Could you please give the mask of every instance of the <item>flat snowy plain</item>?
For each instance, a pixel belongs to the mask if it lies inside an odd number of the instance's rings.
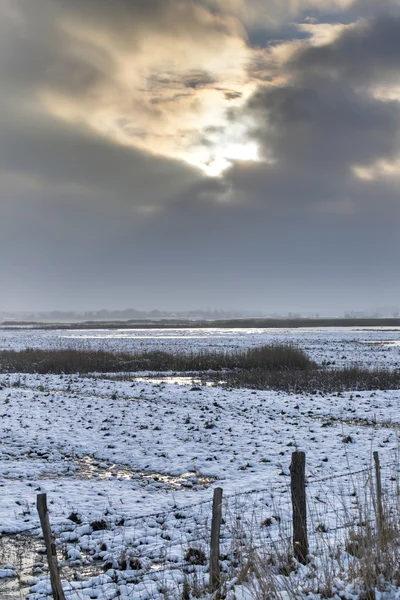
[[[167,373],[152,379],[145,373],[126,381],[74,375],[0,375],[0,531],[9,543],[9,535],[29,531],[30,537],[40,534],[35,503],[37,493],[47,492],[51,522],[57,538],[59,558],[76,569],[65,566],[62,575],[67,599],[98,598],[153,599],[182,596],[183,566],[188,548],[197,547],[207,552],[213,486],[223,487],[225,523],[222,528],[223,549],[227,557],[238,540],[238,531],[251,525],[254,538],[260,546],[285,536],[289,530],[289,463],[294,448],[306,450],[309,492],[317,501],[311,527],[323,524],[327,535],[336,528],[343,505],[352,510],[354,480],[346,474],[370,467],[372,452],[378,449],[386,482],[397,473],[400,419],[400,391],[372,391],[325,395],[320,394],[292,395],[280,392],[241,390],[206,385]],[[47,348],[98,348],[115,351],[235,349],[277,342],[294,342],[319,364],[400,367],[400,329],[325,329],[288,329],[83,330],[0,330],[0,349]],[[21,592],[33,600],[45,599],[51,590],[42,555],[27,551]],[[0,598],[15,597],[16,566],[0,554]],[[236,586],[228,594],[228,598],[251,598],[245,586]],[[192,566],[200,582],[207,582],[207,566]],[[400,593],[392,590],[380,598],[400,598]],[[230,561],[226,557],[221,566],[229,573]],[[348,598],[356,598],[351,589],[347,589]],[[260,527],[267,518],[269,527]]]

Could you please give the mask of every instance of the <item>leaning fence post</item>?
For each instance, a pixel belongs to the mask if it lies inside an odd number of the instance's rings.
[[[220,587],[220,566],[219,562],[220,554],[220,529],[222,517],[222,496],[223,492],[222,488],[218,487],[214,489],[212,513],[211,533],[210,552],[210,589],[212,593]]]
[[[49,567],[52,592],[54,600],[65,600],[64,592],[63,591],[59,571],[55,544],[50,525],[47,506],[47,495],[45,493],[37,495],[37,508],[43,533],[46,549],[48,563]]]
[[[292,504],[293,526],[293,546],[294,556],[301,564],[306,564],[308,552],[307,523],[306,490],[305,487],[305,452],[296,451],[292,453],[292,457],[290,469],[291,477],[291,492]]]
[[[376,487],[377,507],[377,525],[378,537],[380,545],[382,544],[383,522],[383,513],[382,498],[381,475],[381,471],[380,466],[379,455],[377,451],[373,451],[373,455],[375,466]]]

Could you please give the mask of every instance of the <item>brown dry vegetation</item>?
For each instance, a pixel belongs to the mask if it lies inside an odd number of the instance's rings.
[[[400,370],[393,371],[385,369],[368,369],[355,366],[337,369],[319,368],[303,370],[296,369],[276,371],[270,371],[263,369],[254,369],[250,371],[239,370],[226,374],[225,381],[232,387],[238,387],[258,389],[271,389],[297,393],[298,392],[308,392],[312,393],[318,391],[329,393],[347,391],[377,390],[400,389]]]
[[[257,389],[270,389],[291,392],[311,392],[320,391],[328,393],[352,390],[400,389],[400,370],[372,369],[355,366],[335,369],[319,366],[310,359],[304,351],[293,345],[287,344],[276,344],[231,352],[205,351],[174,354],[158,350],[131,354],[109,352],[101,350],[59,349],[54,350],[36,349],[27,349],[19,351],[9,350],[0,351],[0,372],[11,373],[67,374],[108,373],[121,374],[145,371],[160,372],[201,373],[208,379],[221,380],[221,370],[227,386]]]
[[[106,373],[148,371],[214,371],[240,369],[248,370],[257,369],[278,371],[287,370],[307,370],[316,366],[302,350],[290,345],[273,345],[233,352],[215,352],[205,351],[175,354],[164,352],[159,350],[132,354],[122,353],[115,353],[99,350],[60,349],[55,350],[27,349],[19,351],[9,350],[0,351],[0,371],[8,373],[14,372],[27,373],[55,373],[84,373],[95,372]]]

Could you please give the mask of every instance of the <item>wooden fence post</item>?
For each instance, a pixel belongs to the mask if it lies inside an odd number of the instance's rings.
[[[306,493],[305,484],[305,453],[296,451],[292,453],[292,457],[290,469],[291,477],[291,493],[292,503],[293,525],[293,546],[294,556],[301,564],[306,564],[308,552],[307,519]]]
[[[211,592],[217,591],[220,586],[220,566],[219,562],[220,556],[220,529],[222,517],[222,499],[223,489],[218,487],[214,489],[212,513],[211,533],[210,552],[210,588]]]
[[[383,513],[382,498],[381,475],[381,471],[380,466],[379,455],[377,451],[373,451],[373,455],[375,466],[376,486],[377,508],[377,527],[378,537],[380,545],[382,545],[383,525]]]
[[[46,548],[48,564],[49,566],[52,592],[54,600],[65,600],[64,592],[63,591],[59,571],[55,544],[50,525],[47,506],[47,494],[37,494],[37,508],[43,533]]]

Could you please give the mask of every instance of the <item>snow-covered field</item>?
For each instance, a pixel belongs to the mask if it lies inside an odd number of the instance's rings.
[[[293,342],[305,350],[313,360],[319,363],[332,361],[337,367],[343,364],[356,363],[394,367],[400,367],[400,328],[334,328],[260,329],[194,329],[167,330],[163,329],[103,330],[56,330],[6,329],[0,330],[0,349],[46,348],[76,348],[99,349],[128,352],[158,349],[174,352],[203,350],[234,349],[257,346],[270,343]]]
[[[345,505],[349,516],[354,502],[354,477],[334,476],[370,468],[372,451],[378,450],[383,467],[384,487],[398,474],[398,431],[400,427],[400,391],[390,391],[298,396],[268,391],[234,390],[195,384],[189,381],[118,381],[95,377],[0,374],[0,532],[7,534],[28,531],[30,536],[40,533],[35,505],[37,493],[47,492],[51,523],[57,536],[59,558],[75,565],[75,577],[65,568],[63,579],[68,600],[91,598],[165,599],[167,590],[182,594],[183,575],[182,567],[189,547],[201,548],[207,555],[213,486],[224,488],[223,569],[231,569],[230,553],[237,542],[239,527],[252,532],[259,545],[288,535],[290,519],[289,467],[292,450],[299,448],[306,450],[309,497],[314,498],[312,528],[322,523],[328,531],[336,529]],[[0,330],[0,349],[80,347],[129,351],[159,348],[183,351],[204,348],[238,348],[285,340],[295,342],[319,363],[379,365],[394,368],[400,366],[400,330],[313,329],[275,330],[36,331],[28,330]],[[50,594],[49,579],[41,556],[33,552],[25,566],[25,588],[35,600]],[[0,550],[0,598],[6,598],[13,584],[16,565],[2,559]],[[207,582],[207,565],[192,566],[200,582]],[[267,518],[269,527],[260,527]]]

